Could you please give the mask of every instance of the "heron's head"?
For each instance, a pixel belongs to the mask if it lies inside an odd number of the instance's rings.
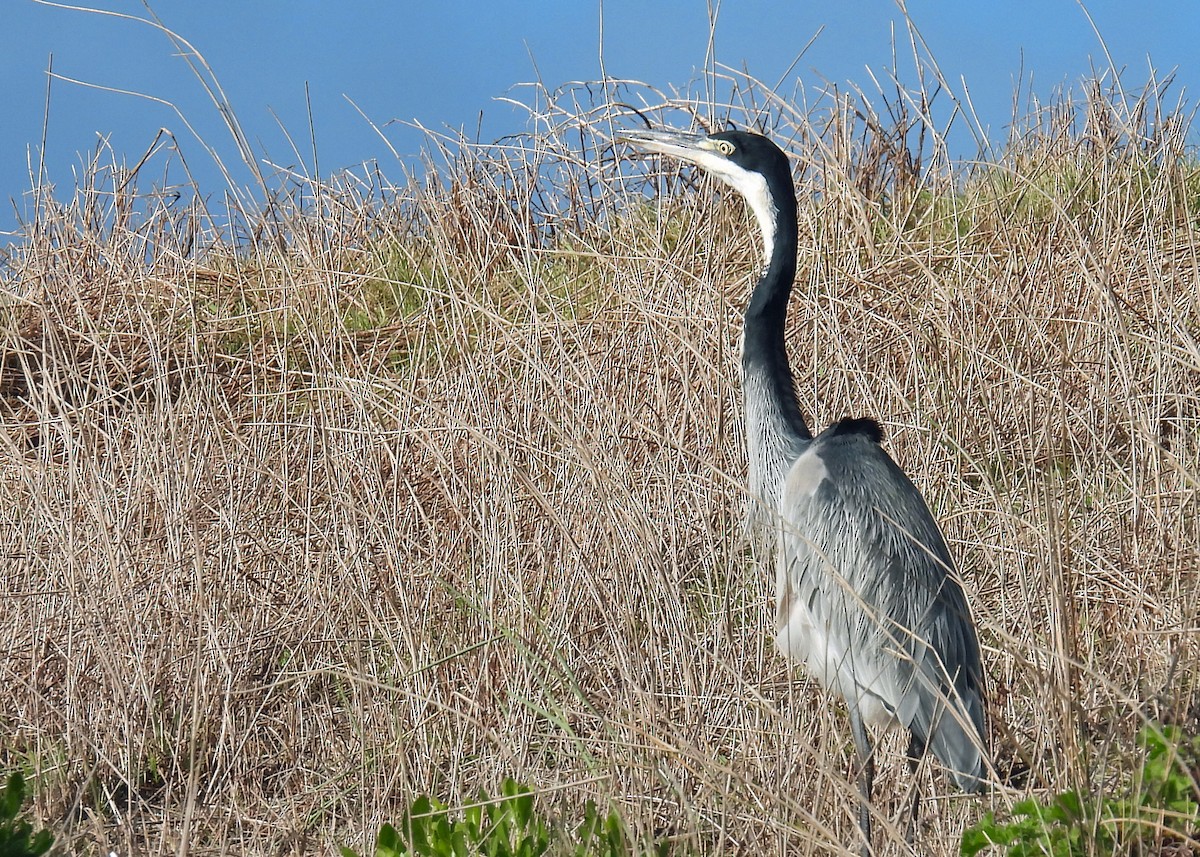
[[[765,136],[745,131],[723,131],[707,135],[668,131],[630,130],[619,132],[617,140],[632,144],[645,151],[669,156],[697,165],[735,189],[745,198],[756,216],[763,235],[766,259],[770,259],[781,216],[789,211],[794,224],[795,199],[790,168],[784,152]]]

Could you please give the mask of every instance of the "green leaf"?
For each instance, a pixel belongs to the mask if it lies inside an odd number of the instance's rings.
[[[1051,808],[1054,812],[1053,819],[1062,821],[1073,822],[1085,818],[1085,814],[1083,801],[1079,794],[1073,790],[1059,794],[1054,800]]]
[[[471,853],[470,847],[470,843],[477,842],[478,838],[477,833],[472,840],[468,840],[468,829],[461,825],[456,825],[451,841],[453,857],[470,857]]]
[[[623,853],[626,849],[625,831],[622,821],[617,813],[613,810],[605,821],[605,839],[610,853]]]
[[[25,785],[23,776],[19,771],[11,774],[7,782],[6,787],[0,797],[0,819],[11,821],[16,819],[20,811],[25,795]]]
[[[376,841],[376,857],[396,857],[407,853],[407,848],[397,830],[390,824],[384,822],[379,831]]]
[[[471,842],[478,842],[481,837],[484,815],[482,803],[487,800],[487,795],[481,792],[477,799],[477,803],[466,807],[464,811],[464,824]]]
[[[443,813],[430,819],[429,836],[433,852],[438,857],[453,857],[453,832],[447,814]]]
[[[578,841],[577,854],[584,855],[588,853],[586,846],[597,833],[601,824],[594,800],[589,799],[585,804],[583,818],[575,830],[575,836]]]
[[[531,791],[509,779],[503,783],[503,794],[509,799],[505,803],[510,809],[516,822],[517,827],[523,829],[528,827],[533,811],[534,796]]]
[[[996,844],[1006,844],[1006,840],[997,837],[998,830],[992,813],[988,811],[982,821],[966,829],[963,834],[960,843],[960,856],[965,857],[973,857],[981,851]]]

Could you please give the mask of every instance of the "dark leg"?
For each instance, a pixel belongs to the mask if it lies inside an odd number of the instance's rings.
[[[860,795],[859,822],[864,842],[862,853],[863,857],[873,857],[870,811],[874,774],[874,764],[873,751],[864,725],[858,712],[851,706],[850,714],[851,726],[860,768],[858,778],[858,783]]]
[[[913,777],[912,787],[913,793],[906,838],[907,842],[911,847],[914,843],[915,831],[918,819],[921,789],[916,777],[920,760],[924,756],[926,749],[926,744],[918,738],[917,734],[911,733],[907,753],[909,767]]]

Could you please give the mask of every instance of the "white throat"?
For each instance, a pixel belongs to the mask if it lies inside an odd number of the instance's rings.
[[[725,169],[718,173],[719,177],[742,195],[756,216],[762,237],[764,265],[769,265],[773,250],[775,238],[775,223],[777,212],[771,200],[766,180],[760,173],[747,171],[726,163]]]

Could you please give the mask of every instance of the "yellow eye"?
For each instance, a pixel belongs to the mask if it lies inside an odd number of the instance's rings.
[[[736,147],[730,141],[724,140],[718,140],[716,143],[716,149],[722,154],[726,156],[732,155]]]

